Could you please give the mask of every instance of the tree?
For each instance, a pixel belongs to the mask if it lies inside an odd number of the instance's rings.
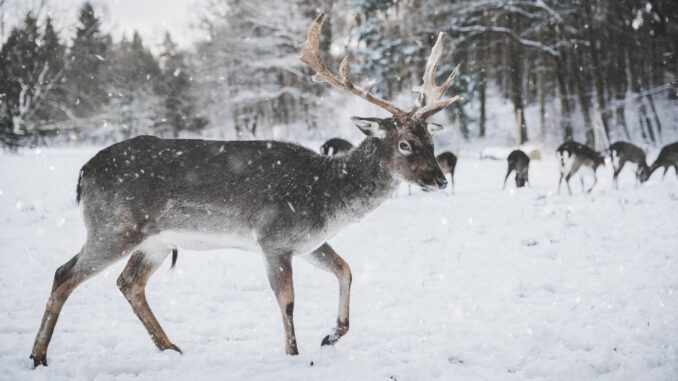
[[[20,145],[22,139],[35,132],[35,121],[49,119],[50,102],[54,102],[55,88],[63,73],[63,48],[49,18],[47,19],[43,34],[41,35],[36,18],[29,12],[25,17],[22,26],[11,31],[8,39],[0,51],[0,64],[2,68],[0,72],[0,97],[3,101],[3,105],[0,109],[0,136],[5,143],[12,145]]]
[[[172,40],[170,34],[166,32],[163,44],[163,51],[161,55],[163,63],[163,73],[162,80],[159,87],[159,93],[164,96],[164,121],[169,127],[174,137],[178,137],[181,131],[191,131],[195,132],[201,130],[208,122],[203,118],[195,116],[194,98],[191,95],[191,83],[192,79],[189,74],[189,70],[184,53],[178,50],[177,46]]]
[[[107,57],[107,49],[111,39],[100,31],[100,22],[90,2],[85,2],[80,9],[77,29],[73,43],[67,58],[68,66],[65,76],[68,100],[68,106],[79,116],[86,116],[94,113],[107,102],[107,93],[105,87],[104,67]]]
[[[311,5],[301,0],[288,1],[283,5],[271,6],[265,1],[235,1],[215,0],[210,3],[210,14],[203,19],[203,28],[209,35],[209,40],[199,45],[194,67],[196,80],[201,88],[205,89],[200,99],[201,108],[209,110],[211,120],[230,121],[233,128],[230,132],[234,137],[271,136],[274,125],[304,125],[311,129],[316,123],[312,111],[321,108],[320,86],[310,84],[307,71],[297,57],[299,44],[303,39],[310,20],[305,15]]]

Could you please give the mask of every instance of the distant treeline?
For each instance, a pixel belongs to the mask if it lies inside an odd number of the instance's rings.
[[[322,10],[330,16],[325,24],[321,47],[328,63],[335,71],[342,56],[336,50],[351,52],[351,69],[358,82],[376,79],[375,91],[390,100],[419,84],[428,54],[439,30],[447,33],[453,49],[448,50],[438,71],[441,78],[460,63],[461,71],[450,92],[461,94],[466,100],[447,112],[451,120],[459,120],[465,135],[483,137],[494,127],[487,124],[490,96],[506,98],[513,106],[516,138],[521,142],[555,136],[559,139],[583,138],[592,147],[600,136],[657,143],[667,128],[678,128],[675,120],[662,120],[662,115],[675,115],[678,98],[678,3],[674,0],[431,0],[354,0],[349,2],[294,0],[278,3],[262,0],[200,0],[196,8],[205,10],[195,23],[208,38],[195,44],[190,52],[179,52],[168,35],[158,57],[152,55],[137,35],[116,43],[100,30],[99,20],[88,3],[82,6],[75,38],[69,44],[61,40],[46,18],[41,27],[31,14],[26,15],[23,25],[13,30],[0,52],[0,137],[6,142],[30,142],[58,131],[80,137],[117,139],[143,132],[176,137],[181,131],[199,131],[208,124],[230,137],[269,137],[274,126],[302,125],[308,132],[338,125],[334,114],[345,105],[328,102],[329,86],[311,83],[308,70],[296,59],[310,21]],[[527,128],[526,107],[538,110],[538,126]],[[662,113],[659,106],[668,104],[675,109]]]
[[[78,140],[82,135],[99,141],[116,140],[149,131],[150,126],[155,134],[175,136],[182,130],[200,130],[207,122],[195,113],[194,100],[190,92],[190,73],[184,53],[179,50],[167,33],[159,57],[155,57],[143,43],[141,37],[135,32],[130,40],[125,37],[114,44],[110,35],[102,33],[99,19],[89,2],[80,7],[77,28],[73,40],[68,43],[61,38],[48,17],[39,27],[38,19],[30,12],[26,14],[23,22],[12,30],[0,50],[0,138],[4,144],[10,146],[38,144],[56,134],[68,134],[67,139]]]
[[[678,3],[674,0],[541,0],[395,1],[376,1],[362,0],[360,12],[365,20],[360,30],[360,38],[366,42],[366,64],[381,67],[387,62],[396,67],[380,69],[389,74],[383,78],[390,93],[403,91],[403,82],[397,78],[419,78],[424,66],[417,63],[431,46],[437,31],[446,31],[456,45],[451,62],[461,63],[461,72],[466,74],[464,88],[481,103],[474,134],[484,136],[488,127],[486,123],[486,101],[488,85],[496,85],[503,96],[513,102],[521,142],[538,137],[528,136],[524,111],[528,104],[540,105],[540,131],[544,134],[554,133],[570,140],[578,128],[583,130],[587,143],[593,145],[595,124],[600,125],[608,135],[630,139],[637,130],[648,143],[655,143],[662,132],[662,123],[656,111],[656,99],[678,99]],[[559,114],[547,113],[547,108],[552,102]],[[393,57],[382,61],[378,57],[387,55]],[[449,73],[452,67],[442,68]]]

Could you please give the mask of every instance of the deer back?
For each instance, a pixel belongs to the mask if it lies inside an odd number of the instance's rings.
[[[226,233],[281,247],[296,247],[308,240],[317,241],[336,231],[348,221],[361,217],[388,197],[395,185],[395,180],[380,164],[380,142],[376,139],[366,139],[353,156],[325,157],[298,145],[274,141],[244,141],[232,142],[197,140],[169,140],[142,136],[113,145],[101,151],[82,167],[79,184],[86,220],[99,229],[106,224],[124,224],[133,226],[149,235],[169,230],[219,234]]]

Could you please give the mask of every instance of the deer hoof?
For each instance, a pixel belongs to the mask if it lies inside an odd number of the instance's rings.
[[[328,346],[328,345],[332,346],[339,340],[339,336],[332,334],[333,335],[328,335],[323,339],[321,343],[321,347],[324,346]]]
[[[164,351],[170,349],[175,351],[183,355],[183,353],[181,349],[177,346],[173,344],[170,345],[170,346],[162,350]]]
[[[33,365],[33,369],[34,369],[41,365],[46,366],[47,366],[47,362],[46,357],[45,355],[37,355],[31,354],[30,359],[32,359],[34,364]]]

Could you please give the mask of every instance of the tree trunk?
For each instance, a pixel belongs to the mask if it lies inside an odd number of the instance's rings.
[[[512,39],[509,44],[510,56],[511,84],[511,95],[513,102],[517,122],[521,124],[518,127],[518,139],[519,144],[525,143],[528,139],[527,132],[527,128],[524,116],[523,83],[523,57],[522,46]],[[518,34],[520,30],[520,21],[517,15],[509,15],[509,22],[512,29]]]
[[[546,124],[546,119],[545,96],[545,86],[544,75],[545,67],[541,66],[538,70],[537,76],[538,84],[539,111],[540,121],[540,133],[543,141],[546,137],[547,133]]]
[[[487,76],[486,69],[487,65],[486,52],[486,48],[484,45],[479,48],[479,60],[480,68],[478,78],[480,105],[479,137],[485,137],[486,131],[486,80]],[[485,38],[481,39],[484,43]]]
[[[596,24],[595,27],[591,15],[592,15],[593,7],[588,7],[587,18],[589,23],[588,34],[588,41],[590,45],[590,49],[592,68],[592,75],[595,88],[597,106],[597,110],[599,113],[607,140],[609,141],[609,126],[610,110],[608,110],[605,98],[605,89],[602,71],[600,62],[603,39],[599,34],[603,32]]]
[[[571,121],[571,108],[567,89],[565,65],[562,62],[565,58],[563,53],[560,58],[556,58],[556,82],[559,94],[561,109],[561,113],[560,122],[564,140],[568,141],[573,139],[573,131]]]
[[[570,62],[571,67],[570,69],[573,75],[573,79],[575,87],[575,91],[580,104],[581,111],[584,121],[584,125],[586,136],[586,144],[594,148],[595,141],[594,132],[591,120],[590,107],[590,99],[587,94],[587,90],[584,86],[581,69],[580,59],[579,55],[580,53],[576,47],[572,51]]]

